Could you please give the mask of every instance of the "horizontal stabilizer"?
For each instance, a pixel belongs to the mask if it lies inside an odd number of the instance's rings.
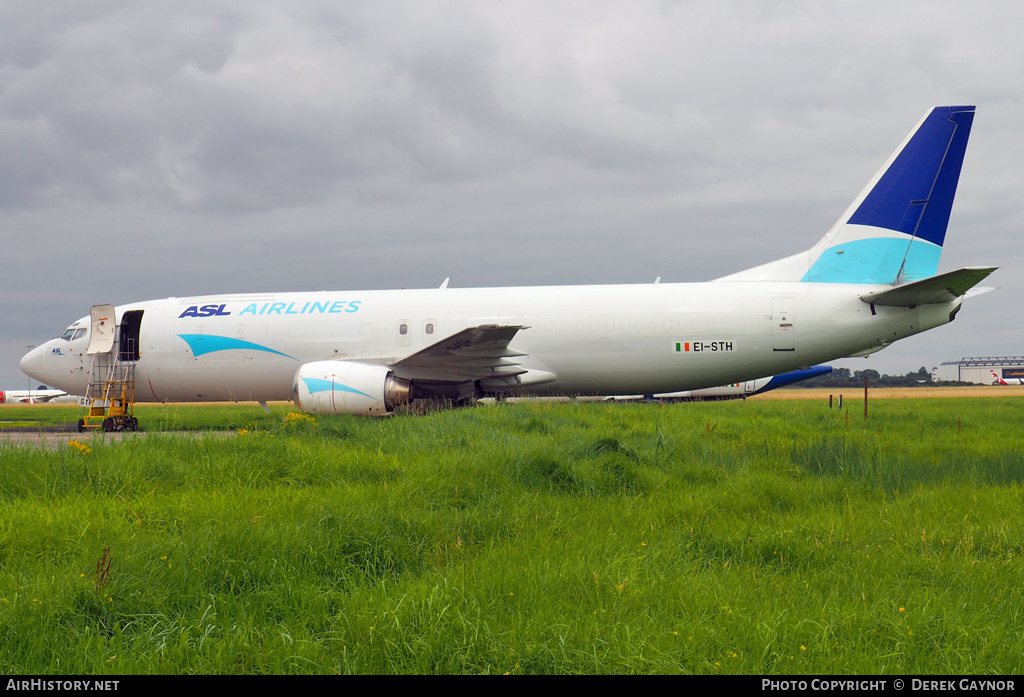
[[[994,271],[998,267],[968,267],[893,288],[888,290],[862,295],[860,299],[865,302],[876,305],[903,307],[914,307],[926,304],[952,302],[963,296],[973,287]]]

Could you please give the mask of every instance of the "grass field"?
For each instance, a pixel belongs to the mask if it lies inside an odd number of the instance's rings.
[[[764,400],[667,406],[648,404],[506,404],[382,420],[293,416],[288,407],[140,407],[135,411],[149,434],[142,438],[80,438],[55,448],[0,446],[0,670],[9,674],[254,673],[470,673],[1019,674],[1024,653],[1024,587],[1021,583],[1024,401],[1006,396],[959,399],[873,399],[868,419],[851,395],[841,412],[818,400]],[[0,420],[76,421],[77,408],[4,407]],[[181,435],[206,428],[231,434]]]

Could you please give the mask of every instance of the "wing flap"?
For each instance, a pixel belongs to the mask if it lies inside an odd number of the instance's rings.
[[[993,272],[998,267],[967,267],[882,291],[861,295],[860,299],[867,303],[877,305],[912,308],[920,305],[952,302],[962,297],[972,288]]]
[[[515,377],[528,372],[516,359],[528,354],[508,348],[508,345],[523,326],[490,324],[465,329],[390,365],[396,376],[413,380],[441,382],[462,382],[495,378],[515,382]]]

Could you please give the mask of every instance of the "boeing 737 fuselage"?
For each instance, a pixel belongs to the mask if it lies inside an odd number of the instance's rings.
[[[169,298],[98,309],[23,358],[21,368],[34,378],[72,393],[85,394],[95,379],[96,355],[110,354],[112,362],[132,364],[136,401],[294,400],[305,411],[319,413],[387,414],[404,405],[437,401],[461,402],[485,396],[658,394],[700,389],[773,375],[847,356],[870,354],[898,340],[952,321],[967,291],[995,269],[974,267],[935,276],[974,112],[973,107],[938,107],[929,112],[826,236],[808,251],[707,283],[455,289],[446,287],[416,290],[285,293]]]

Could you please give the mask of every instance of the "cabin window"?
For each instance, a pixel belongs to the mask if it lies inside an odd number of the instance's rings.
[[[434,334],[434,324],[429,322],[425,325],[425,334],[430,335]]]
[[[408,324],[402,322],[399,326],[399,334],[403,336],[407,335],[409,330],[408,328]]]

